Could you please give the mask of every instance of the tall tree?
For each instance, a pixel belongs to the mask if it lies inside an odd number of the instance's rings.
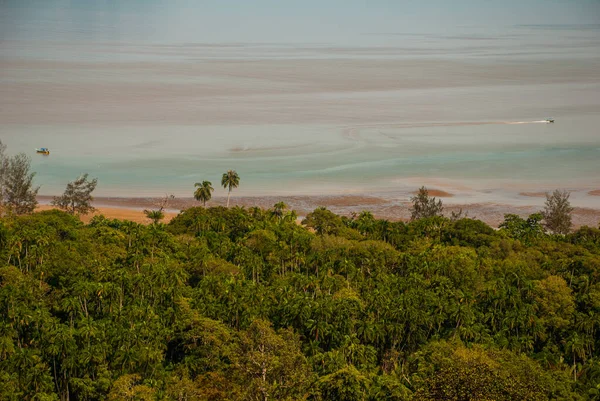
[[[227,207],[229,207],[230,194],[233,188],[237,188],[239,186],[240,178],[238,174],[235,170],[228,170],[226,174],[225,172],[222,177],[221,184],[224,188],[228,189]]]
[[[570,193],[565,190],[560,190],[556,189],[552,194],[546,193],[546,199],[544,211],[542,213],[544,220],[544,226],[553,233],[560,234],[567,234],[571,231],[572,221],[571,214],[573,210],[569,201]]]
[[[432,217],[437,216],[442,216],[443,208],[441,199],[436,202],[436,197],[430,198],[428,191],[423,185],[415,196],[410,199],[413,204],[410,210],[411,210],[411,219],[416,220],[422,218]]]
[[[194,198],[199,201],[202,201],[204,206],[206,205],[206,201],[210,200],[212,196],[212,193],[214,190],[210,181],[202,181],[202,183],[194,183],[197,188],[194,193]]]
[[[33,179],[36,173],[30,171],[31,160],[25,154],[21,153],[11,157],[5,156],[5,146],[0,143],[0,201],[2,205],[17,214],[32,213],[37,205],[37,201],[36,197],[40,187],[33,187]]]
[[[88,174],[86,173],[77,178],[76,180],[68,183],[65,191],[61,197],[54,197],[52,204],[64,210],[73,215],[77,214],[81,214],[85,215],[96,210],[91,204],[93,200],[91,194],[95,189],[97,185],[97,179],[95,178],[88,182]]]

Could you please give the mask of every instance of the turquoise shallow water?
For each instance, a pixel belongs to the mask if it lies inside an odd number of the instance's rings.
[[[424,184],[467,194],[470,201],[506,200],[506,194],[564,187],[584,193],[600,185],[600,25],[574,25],[450,27],[444,32],[414,32],[406,34],[374,34],[357,29],[344,40],[331,36],[320,41],[262,41],[240,36],[239,41],[218,40],[195,30],[170,32],[174,22],[160,13],[170,6],[161,1],[115,8],[108,2],[88,7],[84,2],[59,3],[25,2],[18,6],[9,1],[0,11],[0,138],[12,151],[30,153],[42,194],[55,194],[83,171],[99,178],[98,195],[159,196],[166,192],[190,196],[194,182],[210,179],[215,184],[226,169],[236,169],[243,179],[238,194],[320,194],[404,191]],[[34,154],[35,147],[51,147],[49,158]],[[549,115],[557,120],[554,125],[540,122]],[[592,206],[598,198],[577,198]]]

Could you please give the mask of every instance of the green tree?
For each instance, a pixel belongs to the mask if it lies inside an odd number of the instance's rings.
[[[305,358],[300,351],[300,346],[298,337],[288,330],[282,330],[279,335],[274,331],[268,321],[260,320],[255,320],[245,332],[241,333],[240,344],[240,354],[235,359],[236,365],[249,384],[249,399],[256,399],[266,401],[270,399],[281,400],[292,399],[296,400],[305,398],[312,380],[312,374]]]
[[[151,220],[153,224],[158,224],[158,222],[164,218],[164,212],[161,210],[152,210],[146,209],[143,211],[146,217]]]
[[[155,390],[143,384],[138,384],[141,380],[140,375],[131,374],[121,376],[115,381],[113,387],[107,397],[108,401],[151,401],[155,399]]]
[[[197,188],[194,193],[194,198],[198,201],[202,201],[204,208],[207,201],[211,199],[213,190],[212,183],[209,181],[202,181],[202,183],[194,183]]]
[[[20,214],[32,213],[37,205],[37,194],[40,187],[33,187],[33,179],[36,172],[30,172],[30,160],[25,154],[21,153],[7,159],[1,185],[2,197],[1,195],[3,205],[15,213]]]
[[[536,282],[533,291],[536,307],[538,311],[537,315],[544,324],[551,328],[558,329],[568,328],[575,309],[575,303],[572,295],[572,291],[562,277],[556,276],[550,276],[542,280]]]
[[[8,158],[6,155],[6,145],[3,144],[1,140],[0,141],[0,189],[2,188],[3,178],[8,166]]]
[[[37,204],[37,194],[39,187],[33,188],[33,180],[35,173],[30,171],[31,160],[23,153],[11,157],[6,154],[6,147],[0,140],[0,213],[5,207],[17,214],[24,214],[33,212]]]
[[[417,194],[411,198],[412,206],[410,210],[411,212],[411,219],[415,220],[429,217],[442,216],[443,208],[441,199],[436,202],[436,197],[430,198],[428,191],[424,186],[419,189]]]
[[[544,235],[543,227],[540,222],[544,218],[540,213],[536,213],[529,216],[526,220],[515,214],[505,214],[503,223],[500,224],[499,228],[510,237],[521,241],[526,244],[530,245],[532,241]]]
[[[68,183],[65,191],[61,197],[54,197],[52,204],[60,208],[73,215],[77,214],[82,215],[95,211],[95,209],[92,205],[93,198],[91,194],[95,189],[97,185],[97,178],[88,181],[88,173],[82,175],[75,180]]]
[[[562,191],[557,189],[552,194],[546,193],[546,198],[545,207],[542,213],[544,220],[544,226],[553,233],[558,234],[567,234],[570,232],[572,225],[572,219],[571,214],[573,210],[569,202],[570,192],[563,190]]]
[[[322,235],[328,234],[331,235],[336,235],[343,226],[343,223],[340,217],[324,207],[319,207],[312,212],[311,211],[301,223],[308,227],[314,229],[317,234]]]
[[[333,401],[365,401],[367,398],[367,391],[370,385],[370,381],[368,377],[359,371],[352,364],[345,367],[319,379],[318,386],[322,395],[324,400]]]
[[[5,146],[0,139],[0,216],[2,215],[4,207],[4,179],[6,172],[8,168],[9,159],[6,153],[6,144]]]
[[[229,201],[231,192],[233,188],[237,188],[240,182],[240,178],[238,174],[235,170],[228,170],[222,177],[221,184],[224,188],[228,189],[227,206],[229,208]]]
[[[285,215],[286,211],[288,207],[284,202],[278,202],[273,206],[272,215],[278,219],[278,220],[282,220]]]
[[[356,229],[363,235],[371,235],[375,232],[376,221],[372,213],[367,211],[362,211],[358,217],[355,221],[356,225]]]
[[[570,389],[563,387],[567,377],[546,372],[530,358],[504,350],[487,350],[480,346],[469,348],[459,345],[443,343],[431,343],[414,355],[419,367],[417,372],[411,380],[418,388],[414,395],[417,400],[495,400],[499,401],[524,400],[539,401],[551,399],[571,399]]]

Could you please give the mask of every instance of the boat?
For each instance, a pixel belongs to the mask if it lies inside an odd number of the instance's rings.
[[[36,151],[36,153],[45,155],[49,155],[50,153],[49,149],[47,148],[37,148]]]
[[[545,121],[548,123],[553,123],[556,121],[552,118],[547,118]]]

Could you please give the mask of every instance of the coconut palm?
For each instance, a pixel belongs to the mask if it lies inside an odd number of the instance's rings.
[[[285,213],[285,212],[288,207],[284,202],[279,202],[274,205],[272,212],[271,210],[271,214],[279,220],[280,220],[284,217]]]
[[[151,220],[152,220],[153,224],[158,224],[158,222],[164,218],[164,213],[162,209],[158,210],[150,210],[146,209],[143,211],[147,218]]]
[[[197,188],[194,193],[194,198],[199,201],[203,201],[203,205],[205,207],[206,201],[210,200],[212,196],[212,192],[214,189],[210,181],[204,181],[201,183],[194,183]]]
[[[236,171],[234,170],[230,170],[226,172],[228,173],[224,173],[222,177],[221,184],[224,188],[228,188],[227,207],[229,207],[229,202],[231,190],[238,187],[239,186],[240,178]]]

